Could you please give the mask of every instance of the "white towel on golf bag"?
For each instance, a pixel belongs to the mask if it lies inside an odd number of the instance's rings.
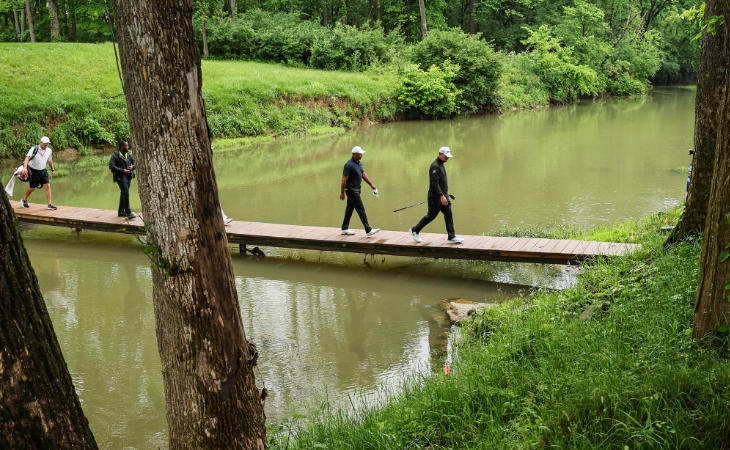
[[[6,185],[5,188],[6,193],[11,197],[13,196],[14,187],[16,179],[16,174],[18,174],[23,169],[23,165],[20,165],[14,172],[9,181]]]

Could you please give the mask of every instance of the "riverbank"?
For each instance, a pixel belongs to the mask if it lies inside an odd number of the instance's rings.
[[[43,133],[50,136],[57,151],[72,148],[83,154],[92,154],[92,148],[111,147],[118,138],[129,135],[126,106],[111,44],[67,44],[63,43],[31,44],[0,43],[0,65],[4,70],[0,72],[0,158],[22,155]],[[335,128],[341,130],[360,124],[387,121],[394,118],[395,108],[391,101],[396,85],[396,76],[391,73],[355,73],[292,68],[280,65],[240,61],[203,61],[204,94],[212,136],[216,139],[247,138],[259,136],[270,137],[328,132]]]
[[[695,341],[690,338],[701,241],[691,239],[665,251],[660,226],[676,221],[679,209],[597,231],[581,238],[629,240],[643,244],[642,250],[629,257],[587,265],[576,286],[561,292],[539,291],[520,301],[506,303],[483,313],[459,331],[455,360],[450,365],[450,371],[415,380],[383,406],[349,412],[324,404],[311,418],[302,420],[301,429],[289,443],[289,423],[283,424],[283,432],[273,439],[272,446],[304,448],[496,448],[545,446],[590,448],[621,447],[723,448],[727,443],[730,402],[730,355],[727,337]]]

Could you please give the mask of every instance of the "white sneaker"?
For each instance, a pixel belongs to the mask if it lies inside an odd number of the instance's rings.
[[[381,230],[378,228],[372,228],[369,232],[365,233],[368,235],[366,236],[371,236],[379,232]]]
[[[452,244],[461,244],[463,243],[463,239],[458,237],[455,237],[447,240],[447,243]]]
[[[422,239],[420,237],[419,233],[413,231],[412,227],[409,231],[411,234],[415,242],[420,243],[422,242]]]
[[[224,225],[229,225],[233,220],[232,218],[226,217],[224,220]]]
[[[354,235],[355,233],[355,232],[349,229],[344,229],[346,230],[342,230],[341,233],[343,235]]]

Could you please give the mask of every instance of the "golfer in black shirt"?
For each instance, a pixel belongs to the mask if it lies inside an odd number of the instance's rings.
[[[353,210],[357,211],[358,215],[364,226],[367,236],[371,236],[381,230],[379,229],[370,227],[360,195],[361,191],[361,183],[363,179],[369,184],[376,196],[378,195],[377,187],[371,181],[365,172],[361,162],[362,156],[365,152],[361,147],[355,146],[352,150],[352,158],[346,162],[343,170],[343,174],[341,182],[341,188],[340,199],[343,200],[347,197],[347,204],[343,221],[341,234],[346,235],[353,235],[356,233],[349,229],[349,223]]]
[[[428,208],[427,214],[420,220],[418,224],[410,229],[413,239],[418,243],[422,242],[419,233],[425,226],[435,219],[439,212],[443,212],[448,236],[448,243],[453,244],[461,244],[464,240],[455,236],[450,197],[448,191],[448,182],[446,172],[444,165],[452,155],[449,147],[441,147],[437,158],[431,165],[429,169],[429,189],[427,198]]]

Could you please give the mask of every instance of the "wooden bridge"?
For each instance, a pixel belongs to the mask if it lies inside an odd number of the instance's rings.
[[[381,231],[371,237],[366,237],[364,231],[359,230],[354,236],[341,235],[338,228],[276,224],[241,221],[233,221],[226,229],[229,243],[237,243],[244,254],[247,246],[262,246],[330,251],[434,258],[568,264],[595,257],[610,257],[623,255],[638,248],[637,244],[551,239],[477,236],[463,236],[464,242],[460,245],[447,244],[445,234],[421,233],[422,243],[414,242],[409,232],[399,231]],[[48,210],[45,205],[31,204],[29,208],[23,208],[20,202],[10,201],[19,221],[30,223],[118,233],[144,234],[143,223],[139,217],[131,220],[117,216],[116,211],[66,206],[59,206],[57,211]]]

